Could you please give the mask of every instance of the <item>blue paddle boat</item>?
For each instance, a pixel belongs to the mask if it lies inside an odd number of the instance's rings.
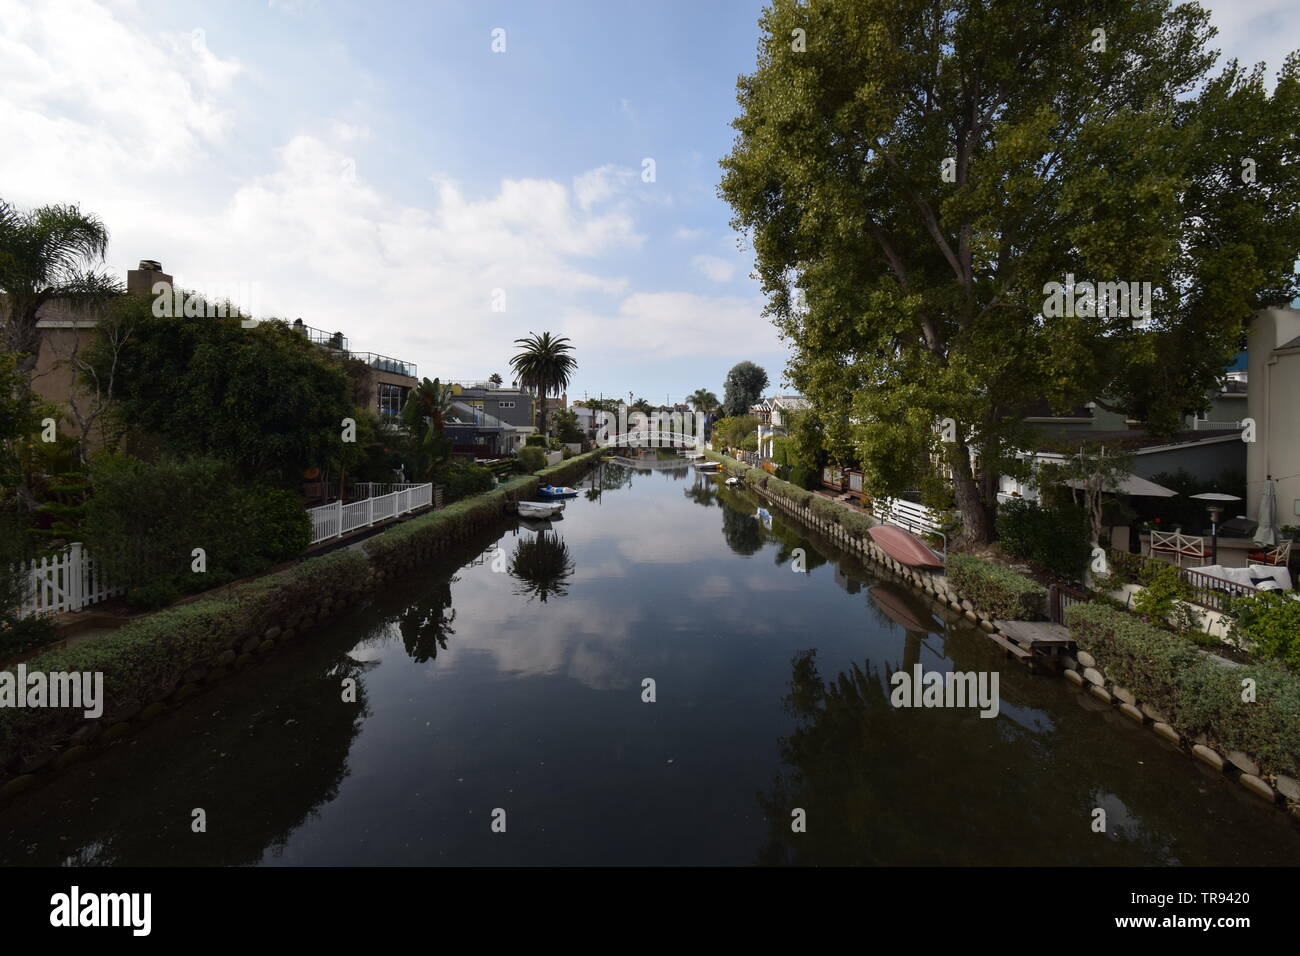
[[[564,486],[557,486],[547,485],[538,489],[536,493],[538,497],[549,500],[558,499],[564,499],[577,497],[578,491],[570,487]]]

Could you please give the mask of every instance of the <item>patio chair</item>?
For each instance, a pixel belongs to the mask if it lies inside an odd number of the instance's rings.
[[[1185,535],[1179,532],[1166,532],[1152,531],[1151,536],[1150,549],[1152,553],[1165,553],[1174,555],[1178,566],[1181,567],[1181,560],[1185,558],[1208,559],[1212,554],[1206,547],[1204,537]]]
[[[1252,563],[1286,567],[1289,563],[1291,550],[1293,544],[1293,540],[1286,540],[1274,548],[1249,553],[1249,559]]]

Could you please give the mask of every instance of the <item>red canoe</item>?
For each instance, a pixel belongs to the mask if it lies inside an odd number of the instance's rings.
[[[901,528],[889,525],[879,525],[867,529],[873,540],[884,552],[895,560],[911,567],[926,569],[940,569],[944,566],[942,558],[915,536]]]

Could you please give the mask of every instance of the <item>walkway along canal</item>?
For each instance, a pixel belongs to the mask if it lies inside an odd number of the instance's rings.
[[[689,469],[647,471],[606,462],[579,483],[583,492],[548,531],[502,519],[318,630],[88,760],[0,807],[0,860],[7,864],[1084,864],[1286,864],[1300,860],[1300,829],[1283,814],[1262,812],[1252,798],[1064,682],[1029,675],[959,616],[774,513],[770,529],[753,514],[762,501]],[[999,673],[997,715],[986,719],[974,708],[894,708],[889,675],[919,665],[926,671]],[[195,807],[206,811],[207,833],[190,830]],[[1096,808],[1106,810],[1107,832],[1093,832]],[[344,679],[356,680],[356,702],[344,701]],[[802,809],[807,832],[792,832],[794,811]]]

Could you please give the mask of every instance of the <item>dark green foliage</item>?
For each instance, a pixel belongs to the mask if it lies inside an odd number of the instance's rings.
[[[519,450],[517,457],[520,465],[525,473],[534,473],[545,466],[546,460],[546,455],[543,449],[534,445],[527,445]]]
[[[1300,601],[1293,600],[1287,593],[1273,591],[1229,599],[1227,611],[1233,619],[1232,635],[1243,640],[1252,651],[1263,656],[1280,660],[1293,669],[1300,670]]]
[[[759,401],[768,383],[767,373],[753,362],[743,361],[738,363],[728,372],[724,385],[723,414],[728,417],[738,417],[747,415],[751,407]]]
[[[1204,735],[1213,743],[1249,754],[1268,772],[1300,775],[1300,678],[1275,663],[1255,663],[1230,668],[1197,651],[1193,645],[1170,633],[1142,622],[1122,611],[1097,603],[1074,605],[1066,609],[1066,623],[1079,646],[1096,657],[1108,676],[1167,717],[1173,726],[1188,737]],[[1254,700],[1243,701],[1243,680],[1250,678],[1256,682]]]
[[[448,503],[491,489],[493,485],[493,473],[486,467],[461,460],[452,460],[434,479],[435,483],[441,485],[444,490],[444,503]]]
[[[1025,560],[1040,569],[1071,581],[1081,580],[1091,554],[1089,517],[1084,510],[1067,502],[1047,509],[1032,501],[1017,499],[999,504],[996,521],[999,544],[1008,555]]]
[[[540,434],[531,434],[526,437],[525,441],[525,445],[531,447],[537,447],[546,448],[548,444],[547,437]]]
[[[1034,581],[1003,566],[961,554],[949,554],[947,560],[947,574],[955,590],[981,609],[996,619],[1021,620],[1034,620],[1043,617],[1047,590]]]
[[[230,463],[208,458],[147,462],[121,456],[105,455],[95,459],[90,472],[94,493],[87,505],[82,531],[88,549],[100,561],[110,580],[132,589],[129,594],[146,606],[156,606],[172,593],[193,593],[254,573],[302,553],[310,543],[311,523],[295,494],[263,485],[243,485]],[[206,571],[192,571],[193,549],[205,551]]]
[[[345,371],[322,350],[281,322],[264,322],[251,329],[242,328],[238,318],[156,318],[150,315],[139,320],[120,355],[116,376],[117,419],[175,456],[212,456],[232,462],[241,481],[271,481],[286,487],[297,487],[303,468],[325,464],[341,454],[342,420],[353,416],[352,385]],[[104,367],[113,357],[97,344],[91,363]]]
[[[46,645],[54,639],[55,631],[52,620],[46,617],[19,617],[17,611],[19,604],[28,594],[29,583],[26,570],[18,570],[34,556],[31,540],[23,523],[14,512],[0,512],[0,660]]]

